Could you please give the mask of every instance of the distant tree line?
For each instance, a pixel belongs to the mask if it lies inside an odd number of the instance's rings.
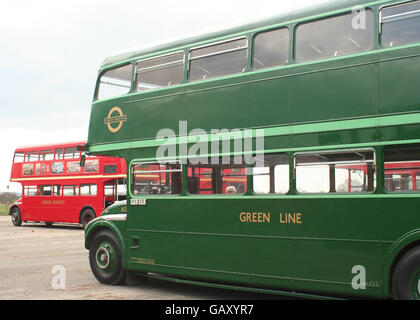
[[[17,193],[7,192],[3,192],[5,193],[0,193],[0,204],[4,204],[9,203],[9,204],[14,202],[21,197],[21,195]]]

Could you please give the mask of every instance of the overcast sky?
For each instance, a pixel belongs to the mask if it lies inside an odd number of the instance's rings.
[[[162,42],[166,39],[176,39],[193,34],[256,20],[260,18],[274,15],[291,9],[291,5],[300,6],[323,2],[325,0],[295,0],[291,1],[269,0],[214,0],[210,1],[190,0],[162,0],[146,1],[122,0],[118,1],[100,0],[76,0],[68,1],[46,0],[22,0],[3,2],[0,14],[0,106],[1,110],[0,125],[0,192],[5,191],[10,184],[10,191],[21,191],[20,185],[9,182],[12,159],[15,148],[21,146],[73,141],[86,140],[87,136],[90,109],[98,67],[107,56],[127,48],[146,46],[150,43]]]

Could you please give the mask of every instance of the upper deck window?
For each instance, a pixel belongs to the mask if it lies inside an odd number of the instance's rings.
[[[286,27],[281,29],[279,29],[261,33],[257,35],[254,39],[254,46],[253,69],[261,69],[271,67],[284,65],[288,63],[289,55],[289,31]]]
[[[236,40],[194,49],[190,50],[189,79],[192,81],[202,80],[233,74],[241,73],[245,71],[247,63],[248,42],[246,38]]]
[[[136,66],[136,83],[137,91],[141,91],[159,88],[179,84],[183,81],[184,75],[184,58],[185,54],[182,52],[158,57],[138,62]]]
[[[364,12],[366,18],[364,23],[358,23],[360,12],[356,12],[310,22],[299,25],[296,32],[296,62],[302,62],[346,55],[361,52],[368,51],[374,47],[374,15],[369,9]]]
[[[24,162],[24,152],[16,152],[14,158],[14,163],[20,163]]]
[[[56,149],[55,158],[56,160],[60,160],[64,159],[64,149],[62,148],[58,148],[60,149]]]
[[[33,151],[35,152],[27,152],[25,156],[25,161],[27,162],[31,162],[38,161],[39,159],[39,155],[38,151]]]
[[[80,154],[76,147],[70,147],[65,149],[64,158],[65,159],[75,159],[79,158]]]
[[[420,42],[420,0],[385,8],[381,9],[381,27],[382,45],[385,47],[391,47],[419,42]]]
[[[126,94],[130,91],[131,85],[132,72],[132,68],[131,64],[109,70],[102,74],[100,78],[97,99],[104,99]]]
[[[54,150],[44,150],[40,152],[40,160],[43,161],[49,161],[54,159]]]

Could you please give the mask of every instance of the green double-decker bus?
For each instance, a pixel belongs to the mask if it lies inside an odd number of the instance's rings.
[[[409,299],[420,299],[420,1],[378,1],[334,0],[315,6],[291,11],[273,18],[226,30],[145,49],[134,50],[106,58],[99,71],[91,114],[86,154],[124,157],[127,162],[128,182],[127,201],[115,204],[87,226],[84,236],[92,270],[98,281],[109,284],[121,283],[129,273],[192,284],[307,297],[363,297]]]

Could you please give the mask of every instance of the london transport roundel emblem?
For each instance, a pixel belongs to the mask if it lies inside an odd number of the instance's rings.
[[[127,121],[127,116],[123,114],[122,110],[118,107],[113,107],[108,114],[107,119],[106,117],[104,123],[108,128],[110,132],[114,133],[118,132],[121,128],[123,124],[123,123]],[[114,125],[116,124],[117,126]]]

